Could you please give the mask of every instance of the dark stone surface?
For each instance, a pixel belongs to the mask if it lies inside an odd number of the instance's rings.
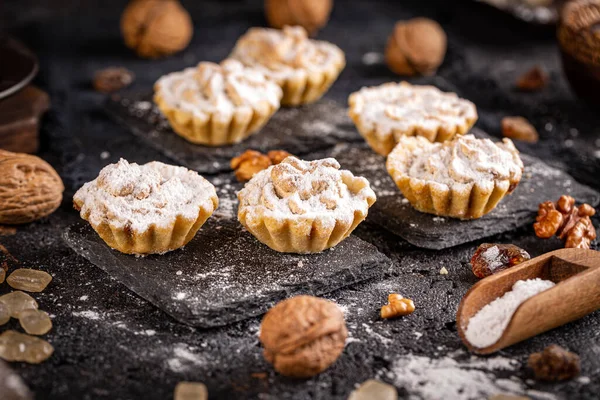
[[[383,275],[391,266],[391,260],[381,253],[372,245],[352,235],[336,247],[318,254],[306,255],[283,254],[272,250],[258,241],[235,220],[213,217],[208,220],[195,237],[184,248],[161,255],[138,257],[120,253],[109,248],[89,225],[81,223],[68,228],[64,236],[67,243],[71,248],[127,287],[182,323],[202,328],[221,326],[260,315],[283,299],[299,294],[322,295],[369,278]]]
[[[492,212],[478,219],[466,221],[422,213],[414,209],[403,197],[385,168],[385,159],[371,151],[368,146],[353,146],[344,144],[337,147],[331,154],[343,167],[351,170],[354,174],[366,177],[371,183],[377,195],[377,200],[370,212],[369,219],[398,235],[415,246],[439,250],[491,236],[531,224],[535,221],[539,203],[549,200],[556,201],[562,194],[568,194],[595,207],[600,201],[600,194],[591,188],[579,183],[563,171],[549,166],[537,158],[524,154],[520,154],[525,166],[522,180],[513,193],[505,197]],[[476,128],[471,131],[478,137],[490,137]]]
[[[467,264],[479,241],[440,251],[419,249],[368,221],[358,227],[356,235],[372,243],[395,263],[390,273],[383,278],[356,284],[325,295],[344,307],[350,339],[340,359],[330,369],[315,378],[298,381],[281,377],[264,361],[257,335],[261,318],[254,318],[225,327],[203,330],[191,328],[176,321],[71,250],[61,238],[65,229],[80,219],[70,204],[74,191],[85,182],[96,177],[101,167],[124,157],[133,162],[171,161],[161,153],[147,146],[107,116],[103,109],[106,97],[91,90],[90,81],[95,70],[112,65],[123,65],[136,73],[135,90],[148,91],[159,76],[194,64],[203,59],[217,61],[226,55],[237,37],[252,25],[264,25],[260,1],[182,1],[190,11],[196,28],[190,49],[172,57],[155,61],[139,60],[123,46],[119,34],[119,15],[127,0],[88,1],[56,0],[49,2],[24,0],[0,3],[0,19],[40,56],[41,71],[35,83],[50,94],[53,107],[43,122],[41,156],[57,168],[66,185],[64,205],[49,218],[20,228],[16,235],[0,239],[25,266],[49,271],[54,279],[45,291],[34,296],[42,309],[52,314],[54,329],[44,337],[56,348],[53,356],[41,365],[10,364],[40,399],[135,399],[162,400],[171,398],[176,383],[186,379],[206,382],[211,399],[345,399],[357,383],[375,377],[396,385],[402,399],[416,393],[401,377],[406,375],[400,367],[410,357],[457,360],[462,366],[469,357],[456,334],[455,313],[460,299],[476,280]],[[449,51],[436,77],[410,81],[429,82],[454,91],[476,103],[480,117],[477,126],[499,138],[501,118],[506,115],[524,115],[541,132],[538,145],[518,145],[520,149],[566,171],[576,179],[600,191],[600,140],[597,111],[587,108],[574,98],[562,76],[553,29],[529,26],[491,8],[471,1],[402,1],[354,0],[336,3],[330,23],[318,36],[341,45],[349,63],[326,97],[344,105],[349,93],[361,87],[398,79],[379,62],[366,64],[361,60],[367,52],[381,54],[395,20],[425,15],[440,22],[449,36]],[[475,358],[479,365],[463,366],[447,381],[456,383],[468,373],[463,393],[478,386],[481,376],[491,377],[487,384],[488,392],[502,392],[497,379],[511,379],[523,385],[522,392],[532,389],[554,394],[558,399],[597,399],[600,388],[599,312],[504,350],[499,355],[517,362],[512,370],[491,369],[488,358]],[[525,365],[528,355],[555,342],[582,356],[582,374],[590,379],[555,383],[535,383]],[[535,256],[559,247],[559,241],[536,239],[528,226],[485,241],[516,244]],[[381,321],[377,312],[392,290],[414,299],[417,309],[411,316],[391,321]],[[513,90],[514,79],[534,64],[542,64],[551,75],[549,86],[541,92],[524,94]],[[422,375],[445,376],[440,369],[424,368]],[[20,329],[15,319],[2,329]],[[449,270],[449,276],[437,274],[442,265]],[[444,397],[464,398],[449,395],[437,380]],[[8,292],[7,284],[1,284],[0,293]]]
[[[360,142],[362,139],[345,113],[336,102],[324,100],[312,105],[295,108],[283,108],[277,111],[264,128],[241,143],[229,146],[213,147],[192,144],[174,133],[166,120],[153,104],[151,95],[125,94],[112,97],[107,103],[107,110],[111,116],[148,144],[183,166],[205,173],[212,174],[230,170],[230,160],[248,149],[255,149],[263,152],[282,149],[300,157],[332,147],[339,142]]]

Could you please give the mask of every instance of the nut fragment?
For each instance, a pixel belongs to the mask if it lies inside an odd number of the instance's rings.
[[[539,139],[539,135],[536,129],[530,124],[528,120],[520,116],[514,116],[512,117],[504,117],[501,122],[503,136],[516,140],[532,143],[536,143]]]
[[[0,335],[0,358],[10,362],[15,361],[25,362],[33,364],[38,364],[50,357],[55,349],[46,341],[36,337],[24,334],[11,330],[7,330]]]
[[[23,311],[19,313],[19,321],[21,326],[28,334],[33,335],[43,335],[50,331],[52,327],[52,323],[49,316],[46,312],[33,309]]]
[[[337,305],[330,301],[316,297],[301,295],[282,301],[268,311],[261,324],[260,340],[264,347],[264,355],[266,360],[271,363],[280,374],[293,377],[311,377],[327,369],[339,356],[343,350],[347,334],[343,313]]]
[[[388,67],[396,74],[409,76],[421,74],[428,75],[435,73],[438,68],[442,63],[445,56],[447,45],[447,37],[442,27],[435,21],[425,18],[417,18],[406,21],[401,21],[397,22],[392,33],[388,39],[387,45],[385,51],[385,57]]]
[[[535,235],[541,238],[549,238],[555,235],[565,242],[565,247],[570,248],[582,248],[589,249],[591,241],[596,239],[596,231],[590,218],[595,214],[595,209],[586,203],[579,206],[575,206],[575,199],[570,196],[564,195],[559,198],[556,204],[550,201],[543,202],[539,206],[538,215],[534,224]]]
[[[195,382],[187,382],[183,381],[178,383],[175,388],[174,395],[174,400],[208,400],[208,391],[206,387],[203,383]]]
[[[239,156],[232,159],[230,165],[235,171],[236,178],[241,182],[245,182],[249,180],[257,173],[267,168],[272,165],[276,165],[280,163],[291,154],[283,150],[272,150],[266,155],[254,150],[247,150]]]
[[[131,84],[135,77],[133,73],[127,69],[122,67],[111,67],[97,71],[94,75],[93,84],[95,90],[104,93],[108,93],[117,91]]]
[[[515,84],[518,89],[524,91],[537,91],[543,89],[547,84],[549,79],[548,75],[541,66],[535,66],[529,70],[519,77]]]
[[[555,381],[571,379],[579,375],[580,371],[580,361],[579,356],[557,345],[550,345],[541,352],[531,354],[528,361],[528,365],[533,371],[537,379],[548,381]]]
[[[10,293],[0,296],[0,302],[7,306],[10,312],[11,317],[15,318],[19,318],[20,313],[25,310],[33,309],[37,309],[38,305],[36,301],[32,297],[25,293],[21,291],[15,291]]]
[[[327,24],[331,10],[333,6],[333,0],[265,0],[265,15],[268,22],[271,27],[281,29],[287,25],[293,26],[298,25],[306,29],[309,34],[313,35]]]
[[[186,48],[190,41],[193,33],[193,26],[190,16],[177,0],[135,0],[130,2],[121,17],[121,30],[126,46],[136,51],[139,56],[147,58],[157,58],[172,54]]]
[[[393,293],[388,296],[388,304],[382,306],[380,313],[381,317],[385,319],[393,318],[410,314],[415,311],[415,307],[413,301],[402,296],[398,294]]]
[[[52,276],[46,272],[38,270],[24,268],[20,268],[12,272],[10,276],[7,278],[7,282],[12,288],[29,292],[42,292],[52,280]]]
[[[46,162],[38,157],[26,154],[16,153],[0,150],[0,200],[0,224],[21,224],[31,222],[46,216],[55,211],[61,203],[64,187],[61,179],[54,169]]]
[[[501,244],[483,243],[478,248],[472,257],[470,262],[472,267],[473,274],[479,278],[483,278],[499,272],[519,264],[530,259],[530,255],[524,250],[512,244]]]

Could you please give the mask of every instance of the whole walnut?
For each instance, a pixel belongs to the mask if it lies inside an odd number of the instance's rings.
[[[123,12],[121,19],[121,30],[126,46],[135,50],[139,56],[147,58],[158,58],[172,54],[186,48],[192,38],[193,28],[190,16],[177,0],[132,0]]]
[[[388,67],[396,74],[408,76],[419,75],[429,75],[435,73],[443,61],[447,47],[447,37],[442,27],[435,21],[425,18],[417,18],[406,21],[401,21],[397,22],[392,33],[388,39],[387,45],[385,51],[385,57]]]
[[[333,0],[265,0],[265,15],[268,22],[271,27],[280,29],[287,25],[298,25],[304,27],[309,34],[313,35],[327,23],[333,6]]]
[[[63,182],[55,170],[46,162],[40,158],[29,154],[16,153],[0,150],[0,224],[22,224],[31,222],[46,216],[55,211],[61,203],[64,189]]]
[[[260,339],[264,347],[264,356],[280,374],[292,377],[305,378],[313,376],[327,369],[339,356],[344,349],[347,331],[342,311],[334,302],[311,296],[301,295],[282,301],[268,311],[261,324]]]

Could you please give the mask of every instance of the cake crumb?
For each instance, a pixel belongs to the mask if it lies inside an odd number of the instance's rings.
[[[448,271],[445,267],[442,267],[439,272],[441,276],[442,275],[448,275],[449,272]]]

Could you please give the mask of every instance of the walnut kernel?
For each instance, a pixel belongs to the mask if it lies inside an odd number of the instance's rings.
[[[530,124],[528,120],[520,116],[513,116],[511,117],[504,117],[501,122],[503,136],[512,139],[532,143],[536,143],[539,139],[539,135],[536,129]]]
[[[535,235],[541,238],[549,238],[555,235],[565,241],[565,247],[570,248],[584,248],[589,249],[591,241],[596,239],[596,231],[590,218],[595,214],[595,209],[586,203],[579,206],[575,206],[575,200],[572,196],[563,195],[559,199],[556,204],[550,201],[543,202],[539,206],[538,215],[534,224]]]
[[[415,307],[413,301],[402,296],[398,294],[393,293],[388,296],[388,304],[382,306],[380,313],[381,317],[385,319],[394,318],[400,316],[404,316],[410,314],[415,311]]]
[[[541,352],[531,354],[528,361],[528,365],[533,371],[537,379],[548,381],[556,381],[570,379],[579,375],[580,371],[580,360],[578,355],[568,351],[557,345],[550,345]]]
[[[526,91],[535,91],[543,89],[547,84],[549,79],[548,75],[543,68],[539,66],[535,66],[526,72],[518,78],[515,85],[519,90]]]
[[[269,167],[271,164],[269,157],[255,150],[247,150],[239,156],[232,159],[230,165],[232,169],[234,169],[236,178],[241,182],[249,181],[255,174]]]
[[[385,59],[389,68],[396,74],[409,76],[421,74],[428,75],[435,73],[445,57],[447,46],[447,37],[442,27],[435,21],[425,18],[416,18],[406,21],[401,21],[397,22],[392,33],[389,37],[385,51]]]
[[[261,323],[260,340],[264,347],[264,357],[280,374],[293,377],[305,378],[313,376],[323,371],[333,364],[344,349],[347,332],[343,314],[339,307],[334,303],[324,299],[311,296],[301,295],[282,301],[268,311]]]
[[[110,67],[98,71],[94,74],[93,85],[95,90],[104,93],[108,93],[117,91],[131,84],[136,76],[133,73],[125,68],[121,67]]]

